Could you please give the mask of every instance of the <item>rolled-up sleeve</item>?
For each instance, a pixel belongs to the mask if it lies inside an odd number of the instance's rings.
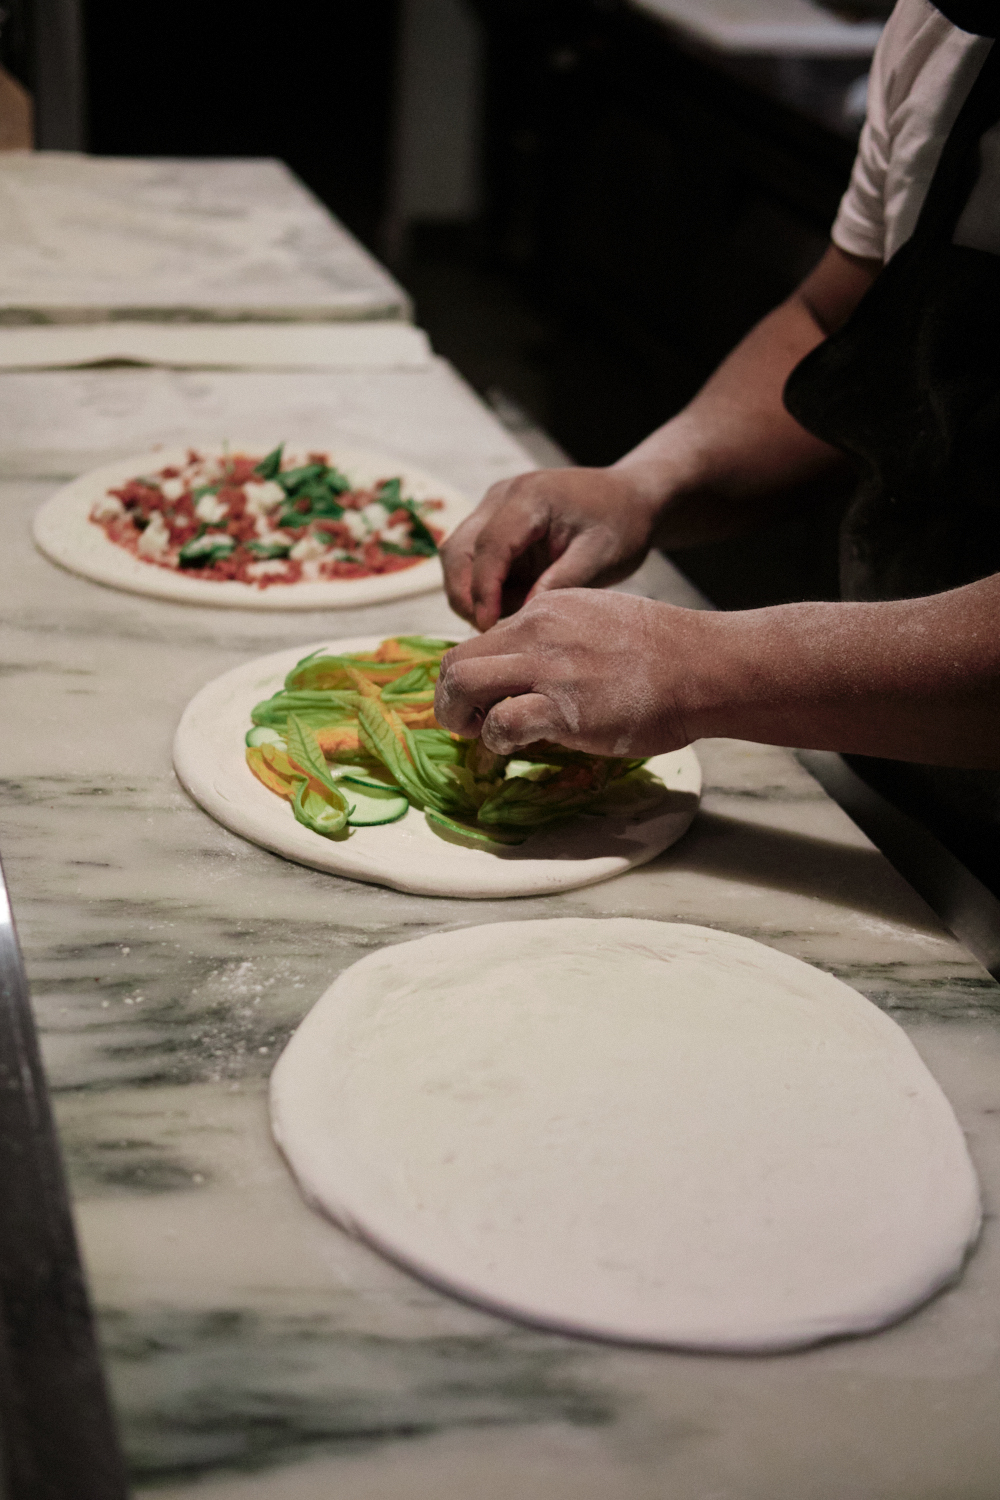
[[[874,57],[869,79],[867,113],[849,185],[841,201],[831,232],[833,243],[848,254],[884,261],[886,240],[885,193],[890,147],[887,116],[887,57],[891,48],[893,23],[891,19],[881,37]]]

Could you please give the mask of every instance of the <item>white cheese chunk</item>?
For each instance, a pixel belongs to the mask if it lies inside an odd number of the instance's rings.
[[[124,514],[125,507],[117,497],[108,494],[94,506],[92,514],[94,520],[101,521],[114,519]]]
[[[182,479],[176,477],[162,480],[159,487],[163,496],[168,502],[173,502],[181,498],[187,487]]]
[[[256,523],[257,536],[267,544],[281,544],[290,548],[293,544],[293,539],[287,532],[280,529],[272,529],[263,519],[258,517]]]
[[[393,525],[384,527],[381,533],[381,540],[403,548],[408,549],[412,541],[409,523],[400,522]]]
[[[285,499],[284,492],[280,485],[273,481],[249,481],[242,486],[246,498],[247,510],[250,514],[259,517]]]
[[[363,517],[370,530],[379,530],[387,523],[390,513],[379,503],[371,503],[363,508],[361,512],[356,513]]]
[[[142,533],[137,544],[137,552],[143,556],[158,557],[168,549],[170,544],[170,535],[169,530],[161,514],[155,512],[149,524]]]
[[[347,527],[353,540],[357,542],[364,542],[371,534],[371,527],[365,518],[364,513],[352,510],[346,510],[342,518],[343,522]],[[382,510],[382,518],[385,519],[385,512]]]
[[[228,512],[228,507],[214,495],[206,492],[198,501],[195,506],[195,513],[200,520],[210,524],[218,522],[224,519]]]
[[[281,574],[286,571],[286,561],[282,559],[269,559],[248,565],[246,572],[249,576],[256,578],[265,576]]]
[[[308,533],[297,541],[291,549],[289,555],[291,559],[305,563],[306,562],[320,557],[327,552],[327,544],[314,535]]]

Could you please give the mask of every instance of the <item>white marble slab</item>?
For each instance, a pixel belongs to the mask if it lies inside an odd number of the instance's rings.
[[[239,321],[260,319],[317,321],[410,316],[409,297],[371,255],[329,214],[280,161],[255,159],[189,160],[93,157],[61,152],[0,152],[0,323],[72,323],[124,318]]]
[[[170,736],[186,701],[205,680],[251,656],[326,634],[450,629],[443,596],[316,618],[229,615],[113,593],[61,572],[31,549],[29,519],[56,481],[27,477],[0,482],[0,667],[6,732],[0,739],[0,842],[28,963],[89,1272],[137,1493],[168,1500],[540,1500],[992,1500],[1000,1467],[1000,991],[788,752],[734,742],[703,742],[706,800],[690,834],[656,862],[606,885],[550,898],[475,904],[402,895],[293,866],[227,833],[188,801],[170,772]],[[375,946],[457,926],[538,916],[623,914],[706,923],[753,936],[837,973],[904,1024],[955,1105],[983,1183],[988,1213],[982,1242],[961,1284],[891,1331],[791,1356],[732,1360],[623,1349],[524,1330],[458,1304],[410,1279],[309,1212],[268,1138],[266,1076],[287,1035],[338,971]],[[443,365],[425,373],[190,378],[154,371],[25,376],[18,411],[43,410],[30,430],[43,458],[147,438],[158,408],[168,426],[188,412],[263,413],[304,438],[310,421],[347,423],[357,441],[408,454],[472,491],[524,463],[519,449]],[[22,474],[32,451],[15,429]],[[1,377],[0,403],[12,398],[12,377]]]

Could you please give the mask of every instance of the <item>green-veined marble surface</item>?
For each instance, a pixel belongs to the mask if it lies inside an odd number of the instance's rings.
[[[684,841],[649,865],[607,884],[559,896],[493,903],[420,898],[345,881],[287,863],[232,836],[189,802],[171,773],[170,740],[185,702],[210,677],[260,653],[336,635],[453,628],[440,594],[372,610],[278,617],[186,607],[116,593],[62,572],[32,550],[28,522],[55,482],[29,477],[2,481],[0,839],[33,991],[104,1348],[137,1492],[182,1500],[691,1500],[994,1500],[1000,1489],[1000,1301],[1000,991],[787,751],[727,741],[700,745],[707,786],[701,813]],[[750,935],[837,973],[904,1024],[954,1104],[980,1174],[988,1213],[981,1242],[960,1284],[894,1329],[790,1356],[736,1359],[623,1349],[526,1330],[443,1297],[350,1240],[305,1207],[268,1136],[266,1077],[287,1036],[337,973],[373,947],[459,926],[529,917],[627,915],[703,923]],[[406,454],[473,493],[525,464],[519,450],[440,364],[423,373],[325,376],[185,377],[154,371],[0,377],[0,389],[46,433],[39,473],[70,473],[89,443],[104,456],[111,417],[121,451],[143,446],[163,400],[166,427],[212,418],[246,434],[265,412],[294,440],[326,411],[328,433]],[[30,474],[30,443],[0,417],[0,456],[16,448],[18,473]]]

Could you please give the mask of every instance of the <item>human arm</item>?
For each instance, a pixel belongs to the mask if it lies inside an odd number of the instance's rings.
[[[796,292],[753,329],[686,408],[610,468],[545,470],[495,484],[474,513],[445,543],[442,554],[450,602],[457,613],[485,630],[533,594],[569,587],[607,585],[628,576],[640,564],[652,544],[675,549],[729,536],[758,527],[798,502],[804,487],[839,461],[838,453],[806,432],[786,411],[781,400],[785,379],[802,357],[845,321],[878,272],[879,262],[862,260],[832,246]]]
[[[738,612],[693,611],[627,595],[577,590],[540,594],[511,619],[446,654],[437,693],[436,712],[441,724],[464,736],[482,735],[487,747],[503,754],[542,738],[596,754],[647,756],[679,747],[699,737],[720,736],[956,766],[1000,769],[1000,574],[953,591],[912,600],[865,603],[809,603]]]

